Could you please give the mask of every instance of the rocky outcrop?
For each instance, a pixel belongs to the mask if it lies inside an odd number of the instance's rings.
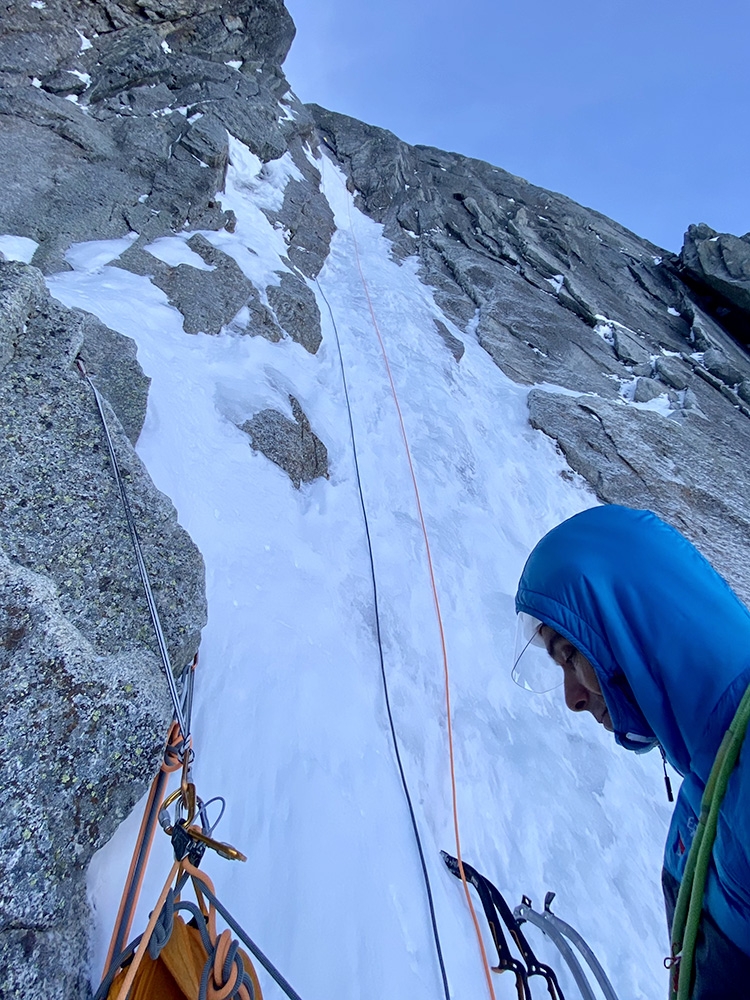
[[[257,290],[253,289],[245,305],[235,318],[229,329],[234,332],[263,337],[270,342],[277,343],[284,337],[284,333],[280,327],[271,309],[263,302]]]
[[[300,344],[311,354],[316,353],[322,340],[320,312],[314,294],[305,282],[295,275],[286,272],[281,274],[279,285],[270,285],[267,290],[268,299],[280,326],[293,340]]]
[[[35,995],[56,998],[89,996],[86,961],[88,918],[84,869],[94,851],[108,840],[144,789],[150,770],[156,766],[170,710],[154,654],[141,647],[122,653],[93,645],[63,611],[58,590],[49,578],[24,568],[0,553],[0,686],[4,709],[0,778],[4,828],[0,850],[0,861],[7,884],[0,907],[0,995],[10,998]]]
[[[250,438],[252,447],[280,467],[289,477],[297,490],[304,483],[311,482],[320,477],[328,477],[328,459],[326,447],[312,430],[308,419],[296,398],[290,395],[289,400],[292,412],[292,419],[274,409],[264,409],[242,424],[241,428]]]
[[[450,332],[448,328],[442,321],[435,319],[435,326],[440,337],[443,342],[453,356],[456,362],[459,362],[465,353],[465,347],[463,343]]]
[[[146,416],[147,397],[150,380],[146,377],[137,361],[137,350],[133,341],[111,330],[90,313],[79,313],[76,318],[83,338],[79,354],[85,362],[86,369],[95,380],[99,390],[108,401],[117,415],[121,425],[132,445],[136,444]]]
[[[704,300],[704,304],[716,315],[731,327],[736,336],[746,343],[750,343],[750,232],[741,237],[717,232],[705,224],[690,226],[685,236],[682,250],[676,262],[677,269],[683,277]]]
[[[681,419],[670,419],[658,411],[634,408],[592,396],[574,397],[534,390],[529,394],[530,423],[556,439],[571,467],[591,483],[602,500],[655,510],[692,540],[716,566],[731,570],[732,585],[744,596],[750,595],[750,567],[744,557],[748,539],[747,481],[744,475],[750,450],[750,418],[737,419],[733,405],[697,376],[693,376],[690,391],[694,394],[692,405],[686,406],[674,398],[675,411]],[[732,434],[717,433],[717,428],[732,428]]]
[[[0,372],[0,441],[2,445],[0,544],[0,695],[5,711],[0,758],[0,807],[3,817],[0,862],[6,884],[0,905],[0,993],[11,998],[33,992],[50,998],[85,997],[86,915],[84,871],[93,852],[104,844],[141,795],[157,764],[171,711],[147,608],[92,392],[75,367],[76,356],[84,356],[108,404],[109,420],[174,665],[179,668],[193,657],[205,619],[203,564],[199,553],[179,524],[172,503],[155,489],[132,447],[143,419],[148,382],[138,368],[132,344],[89,317],[68,310],[49,297],[39,270],[20,264],[0,263],[0,340],[3,362]]]
[[[174,305],[183,316],[183,327],[186,333],[217,334],[234,319],[250,297],[256,294],[254,287],[233,259],[207,241],[203,235],[196,233],[185,242],[187,246],[205,266],[199,267],[186,263],[169,266],[147,251],[145,241],[139,239],[113,263],[118,266],[142,275],[148,275],[154,283],[167,294],[170,304]]]
[[[123,236],[132,231],[151,239],[183,228],[219,229],[228,221],[213,198],[222,187],[227,157],[227,128],[264,160],[280,157],[288,146],[278,102],[288,88],[279,68],[295,32],[282,0],[185,0],[144,4],[134,0],[101,3],[48,0],[43,4],[6,7],[0,22],[0,186],[5,194],[0,215],[4,231],[27,236],[40,243],[33,262],[47,273],[66,267],[62,254],[72,241]]]
[[[304,153],[303,142],[317,146],[312,120],[298,101],[282,99],[282,104],[294,109],[298,134],[290,139],[289,151],[303,179],[290,179],[285,189],[282,207],[277,211],[270,211],[266,213],[270,220],[284,228],[289,246],[288,255],[290,262],[306,277],[313,279],[318,275],[329,252],[330,242],[335,228],[332,210],[320,189],[320,173]]]

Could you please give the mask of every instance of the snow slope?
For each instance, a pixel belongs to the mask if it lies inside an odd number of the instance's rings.
[[[139,362],[152,380],[147,419],[137,448],[157,486],[169,495],[206,561],[209,615],[201,650],[194,724],[198,794],[226,796],[229,808],[216,833],[249,855],[244,866],[207,855],[204,864],[223,900],[305,1000],[434,1000],[442,995],[422,876],[388,729],[374,627],[373,593],[337,347],[325,294],[338,328],[374,550],[386,666],[398,736],[428,863],[452,996],[475,1000],[489,995],[461,885],[442,866],[439,849],[454,852],[443,665],[423,541],[398,418],[355,258],[354,238],[393,372],[422,498],[447,640],[463,857],[496,881],[513,906],[525,892],[539,905],[547,889],[557,891],[556,911],[588,937],[623,1000],[664,996],[667,941],[658,886],[662,845],[669,815],[658,758],[627,755],[589,718],[574,717],[563,707],[561,691],[531,696],[510,680],[515,584],[534,541],[560,520],[597,501],[571,477],[552,442],[528,426],[525,389],[507,380],[469,332],[455,329],[418,278],[415,259],[394,263],[379,226],[357,211],[334,165],[323,161],[324,191],[335,213],[337,231],[316,292],[323,319],[323,344],[315,357],[289,339],[276,344],[229,329],[217,336],[184,334],[181,317],[149,279],[117,268],[110,243],[77,245],[68,256],[74,270],[49,278],[50,291],[67,305],[83,307],[137,342]],[[282,160],[266,167],[234,139],[224,204],[238,214],[235,234],[206,232],[262,290],[283,271],[284,239],[259,210],[278,203],[294,165]],[[288,394],[296,396],[329,452],[330,478],[295,489],[282,471],[253,449],[237,425],[269,405],[291,414]],[[95,915],[93,978],[99,975],[139,819],[134,814],[93,862],[88,881]],[[143,925],[171,862],[167,838],[158,834],[137,920]],[[433,320],[439,317],[467,348],[458,365],[438,335]],[[154,249],[162,259],[186,260],[178,236]],[[513,978],[493,977],[497,999],[516,997]],[[528,936],[559,966],[531,927]],[[267,999],[282,995],[263,979]],[[578,994],[563,973],[569,999]]]

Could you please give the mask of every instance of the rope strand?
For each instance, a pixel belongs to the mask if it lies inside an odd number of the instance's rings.
[[[333,327],[338,350],[342,381],[347,409],[351,442],[359,497],[362,513],[369,559],[375,617],[376,637],[386,710],[399,774],[409,813],[425,885],[433,936],[446,1000],[451,1000],[435,911],[433,895],[420,834],[400,752],[391,705],[381,633],[379,597],[369,522],[359,464],[348,386],[339,334],[331,306],[316,278],[316,284],[327,307]]]
[[[480,926],[471,897],[463,866],[459,828],[453,735],[449,668],[446,642],[429,539],[418,486],[404,421],[386,349],[377,320],[362,266],[351,214],[350,199],[346,201],[356,261],[363,286],[371,318],[381,350],[396,409],[409,467],[418,515],[424,541],[434,605],[439,632],[444,674],[446,715],[453,814],[454,833],[456,844],[456,855],[465,896],[474,926],[489,993],[492,1000],[496,1000],[489,962],[483,940]]]
[[[173,705],[174,714],[187,746],[190,735],[177,688],[159,615],[150,582],[135,521],[123,482],[113,442],[106,417],[102,399],[82,361],[78,359],[77,365],[81,374],[92,390],[103,427],[111,463],[119,491],[123,508],[130,533],[143,588],[146,598]]]
[[[347,211],[357,267],[363,287],[371,319],[380,347],[398,418],[413,487],[417,511],[424,541],[434,605],[439,632],[443,665],[453,818],[457,861],[465,896],[475,930],[489,994],[492,1000],[496,1000],[489,961],[486,952],[478,919],[473,904],[463,867],[458,816],[457,791],[452,723],[449,668],[446,642],[430,544],[418,486],[404,421],[387,352],[377,320],[362,265],[351,213],[351,201],[347,192]],[[434,920],[431,892],[428,887],[432,915]],[[447,992],[447,982],[444,976],[444,986]]]

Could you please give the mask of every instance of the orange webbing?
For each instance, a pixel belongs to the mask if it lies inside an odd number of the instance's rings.
[[[463,888],[474,926],[490,996],[496,1000],[489,961],[486,952],[478,919],[472,901],[462,862],[460,841],[451,708],[449,667],[446,642],[428,534],[422,508],[420,495],[402,413],[386,349],[377,320],[362,266],[351,214],[350,199],[347,197],[347,207],[356,260],[372,321],[380,346],[397,413],[413,486],[420,525],[423,535],[434,604],[439,631],[443,663],[447,727],[454,830],[456,845],[456,855]]]

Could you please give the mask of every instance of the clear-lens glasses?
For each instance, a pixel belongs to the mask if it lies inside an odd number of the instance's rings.
[[[516,637],[511,672],[514,682],[524,689],[537,693],[549,692],[563,684],[563,672],[549,655],[541,634],[542,622],[525,612],[520,612],[517,619]]]

